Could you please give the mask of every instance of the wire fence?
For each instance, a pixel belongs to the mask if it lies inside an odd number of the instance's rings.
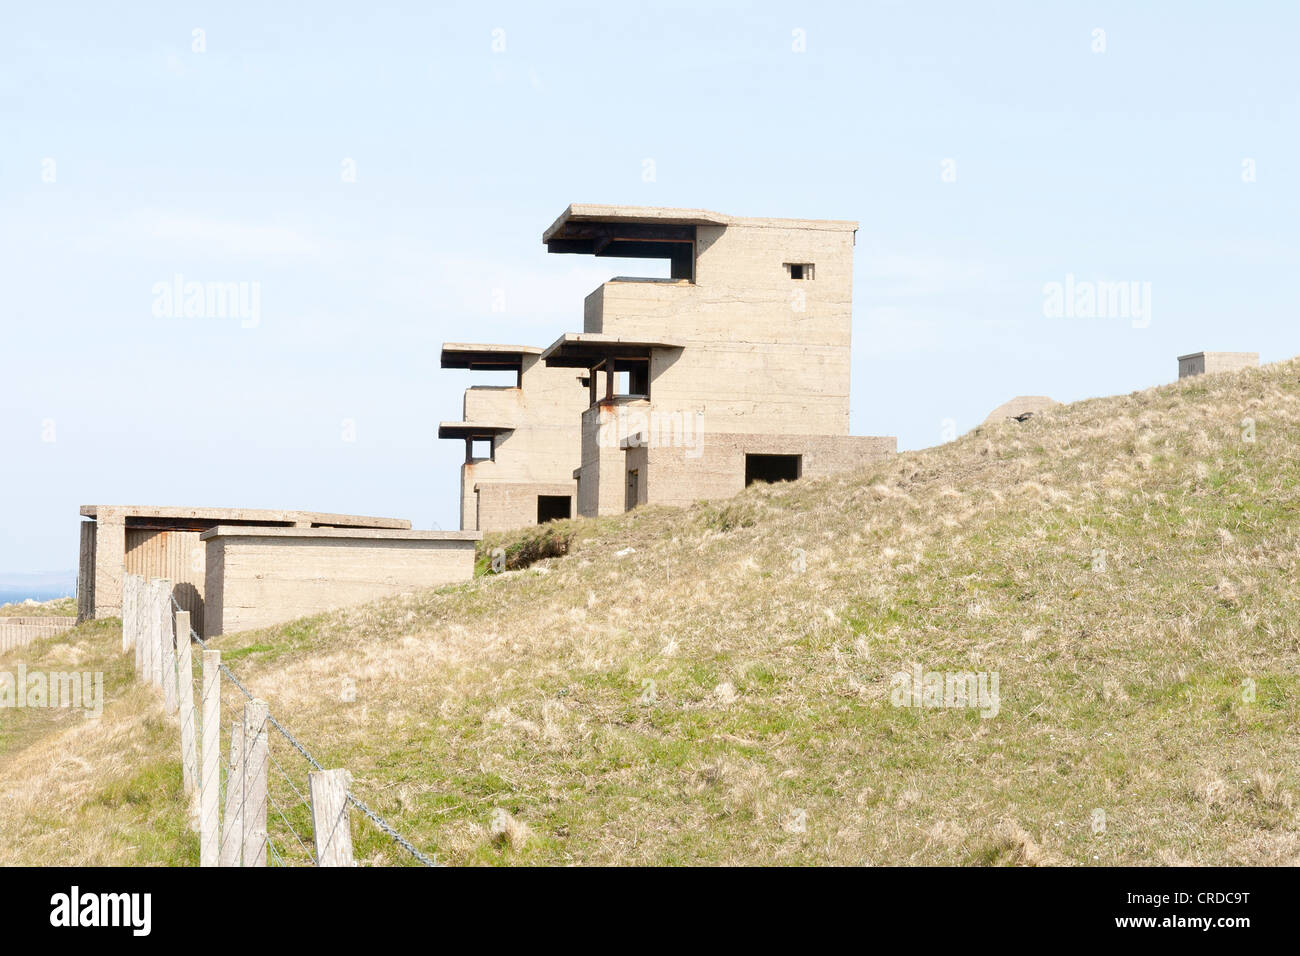
[[[320,865],[316,848],[322,845],[315,834],[311,783],[307,775],[313,771],[325,773],[326,769],[284,724],[268,711],[263,725],[276,733],[264,732],[267,763],[265,778],[265,860],[267,865],[284,866]],[[343,795],[347,805],[356,808],[367,821],[416,863],[426,866],[438,865],[353,793],[350,784]],[[237,749],[231,740],[231,757],[218,753],[220,789],[217,801],[227,819],[233,812],[238,820],[255,809],[247,806],[248,790],[241,789],[234,804],[230,800],[231,781],[243,780],[238,767],[231,767]],[[219,674],[250,704],[258,699],[225,662],[219,665]],[[201,655],[189,655],[192,700],[202,699],[203,685]],[[175,616],[183,610],[168,586],[176,648],[182,639],[174,623],[188,619]],[[190,626],[188,638],[204,650],[211,650],[207,642]],[[240,747],[245,743],[238,727],[231,727],[231,738],[238,736]],[[334,826],[340,826],[350,818],[345,814],[334,817]],[[198,711],[194,710],[190,719],[197,724]],[[195,761],[194,772],[198,769],[196,758],[182,756]],[[182,667],[172,652],[176,667]],[[137,663],[142,659],[137,648]],[[245,843],[244,855],[250,851]]]

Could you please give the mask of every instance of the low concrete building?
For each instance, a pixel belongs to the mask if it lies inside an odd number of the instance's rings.
[[[472,579],[477,532],[423,531],[328,527],[269,527],[221,525],[203,532],[200,537],[205,548],[206,637],[266,627],[329,610],[398,594]]]
[[[576,485],[572,471],[580,462],[579,417],[587,403],[573,370],[547,367],[541,360],[541,348],[509,345],[445,343],[441,352],[442,368],[513,373],[514,384],[470,386],[464,393],[463,422],[441,422],[438,437],[465,441],[465,461],[461,468],[460,529],[486,531],[513,529],[573,515]]]
[[[72,617],[44,616],[28,617],[8,616],[0,616],[0,653],[25,646],[35,640],[60,635],[75,626],[76,622]]]
[[[549,252],[669,260],[669,278],[612,278],[586,297],[583,332],[563,335],[541,354],[547,366],[580,370],[588,391],[581,419],[581,460],[576,470],[578,512],[585,516],[614,514],[648,502],[676,505],[733,495],[749,483],[824,475],[866,465],[896,453],[895,437],[849,436],[853,248],[857,222],[742,218],[701,210],[572,204],[542,236]]]
[[[1258,352],[1197,352],[1178,357],[1179,379],[1197,375],[1239,370],[1259,366],[1259,356]]]
[[[199,539],[202,532],[220,525],[271,528],[354,528],[406,530],[411,526],[407,520],[310,512],[245,509],[106,505],[90,505],[81,507],[82,522],[78,584],[78,622],[93,618],[120,616],[122,600],[122,576],[124,572],[172,580],[176,601],[191,614],[193,626],[200,634],[204,633],[205,550]]]

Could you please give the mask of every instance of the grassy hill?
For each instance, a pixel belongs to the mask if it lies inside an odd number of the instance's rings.
[[[729,502],[567,523],[571,553],[471,583],[218,640],[233,669],[326,764],[352,770],[357,792],[419,846],[449,863],[1297,864],[1300,860],[1300,603],[1295,599],[1300,535],[1300,361],[1075,404],[977,431],[943,447],[903,455],[866,473],[750,489]],[[146,691],[117,681],[101,719],[88,726],[54,722],[0,740],[0,827],[9,835],[0,862],[191,862],[197,854],[184,819],[173,727]],[[921,670],[998,672],[999,713],[893,706],[891,677]],[[99,622],[28,653],[117,667],[115,626]],[[357,820],[358,854],[368,862],[403,862],[392,844]],[[287,825],[273,818],[272,839],[291,846]]]

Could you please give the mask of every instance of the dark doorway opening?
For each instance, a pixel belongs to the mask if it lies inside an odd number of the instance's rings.
[[[566,519],[571,517],[571,496],[539,495],[537,501],[537,520],[538,524],[560,519]]]
[[[758,481],[766,482],[789,481],[799,479],[801,470],[801,455],[792,455],[746,454],[745,481],[746,486]]]

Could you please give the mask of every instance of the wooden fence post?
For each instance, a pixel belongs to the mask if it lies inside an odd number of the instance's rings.
[[[155,687],[160,687],[160,668],[157,660],[160,648],[160,616],[158,605],[159,586],[157,578],[150,578],[146,587],[146,637],[145,666],[146,682]]]
[[[229,772],[227,778],[220,853],[220,867],[236,867],[240,865],[243,836],[243,809],[245,796],[244,769],[245,741],[242,720],[232,721]]]
[[[123,653],[132,649],[133,639],[132,625],[133,621],[134,578],[131,574],[123,573],[122,602],[122,621],[121,648]]]
[[[176,640],[178,636],[176,631],[171,600],[171,581],[163,580],[160,597],[161,613],[160,624],[162,641],[161,648],[161,677],[166,714],[173,715],[178,714],[177,673],[177,651]]]
[[[308,775],[317,866],[354,866],[347,795],[348,775],[347,770],[335,769],[324,771],[311,771]]]
[[[245,804],[243,816],[243,867],[266,867],[267,811],[268,798],[267,777],[269,758],[269,742],[267,736],[268,706],[264,700],[254,699],[246,704],[244,710],[245,766],[244,770],[245,792]]]
[[[144,618],[143,612],[146,594],[144,578],[132,574],[134,592],[131,630],[134,649],[136,679],[143,682],[145,678],[145,638],[143,626]]]
[[[218,866],[220,855],[220,826],[219,807],[220,785],[220,650],[204,650],[202,654],[202,764],[199,777],[200,793],[200,867]]]
[[[141,641],[141,627],[143,619],[144,579],[138,575],[131,575],[131,611],[130,638],[137,664],[137,677],[140,673],[140,664],[142,652]]]
[[[184,610],[175,614],[177,664],[176,669],[176,690],[179,712],[183,777],[186,794],[195,792],[198,776],[195,727],[190,614]]]

